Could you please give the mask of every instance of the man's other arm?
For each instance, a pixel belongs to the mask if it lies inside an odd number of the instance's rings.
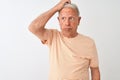
[[[90,80],[100,80],[100,74],[99,67],[94,67],[96,68],[91,67],[90,70],[91,68],[91,77],[92,79]]]

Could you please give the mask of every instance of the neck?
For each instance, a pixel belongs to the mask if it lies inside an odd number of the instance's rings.
[[[73,34],[65,33],[62,32],[62,35],[65,37],[69,38],[73,38],[77,36],[79,34],[77,32]]]

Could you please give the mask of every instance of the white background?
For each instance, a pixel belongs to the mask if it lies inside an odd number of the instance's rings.
[[[28,27],[32,20],[45,11],[51,8],[60,1],[58,0],[0,0],[0,80],[48,80],[49,64],[49,50],[47,46],[43,45],[42,44],[39,39],[30,32],[28,31]],[[79,32],[83,34],[87,35],[91,37],[95,40],[98,51],[99,58],[100,64],[101,76],[101,80],[120,80],[120,57],[119,59],[120,53],[120,0],[72,0],[72,2],[77,4],[80,10],[82,19],[78,31]],[[57,13],[56,15],[52,17],[52,19],[48,22],[47,27],[50,28],[55,28],[59,29],[59,27],[57,19]]]

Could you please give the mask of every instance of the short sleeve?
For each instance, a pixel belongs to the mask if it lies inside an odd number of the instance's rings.
[[[90,63],[90,67],[98,67],[99,66],[98,55],[95,43],[94,42],[91,48],[91,55],[92,53]]]
[[[56,29],[49,29],[48,31],[48,35],[49,35],[47,39],[48,40],[42,41],[42,43],[48,45],[46,46],[50,46],[52,43],[54,36],[55,38],[56,33]]]

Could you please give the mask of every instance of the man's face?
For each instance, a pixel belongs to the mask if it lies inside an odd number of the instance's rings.
[[[64,8],[60,11],[58,19],[59,21],[60,26],[63,33],[72,34],[76,33],[77,32],[77,28],[79,24],[80,20],[80,16],[79,18],[77,11],[75,9],[69,8]]]

